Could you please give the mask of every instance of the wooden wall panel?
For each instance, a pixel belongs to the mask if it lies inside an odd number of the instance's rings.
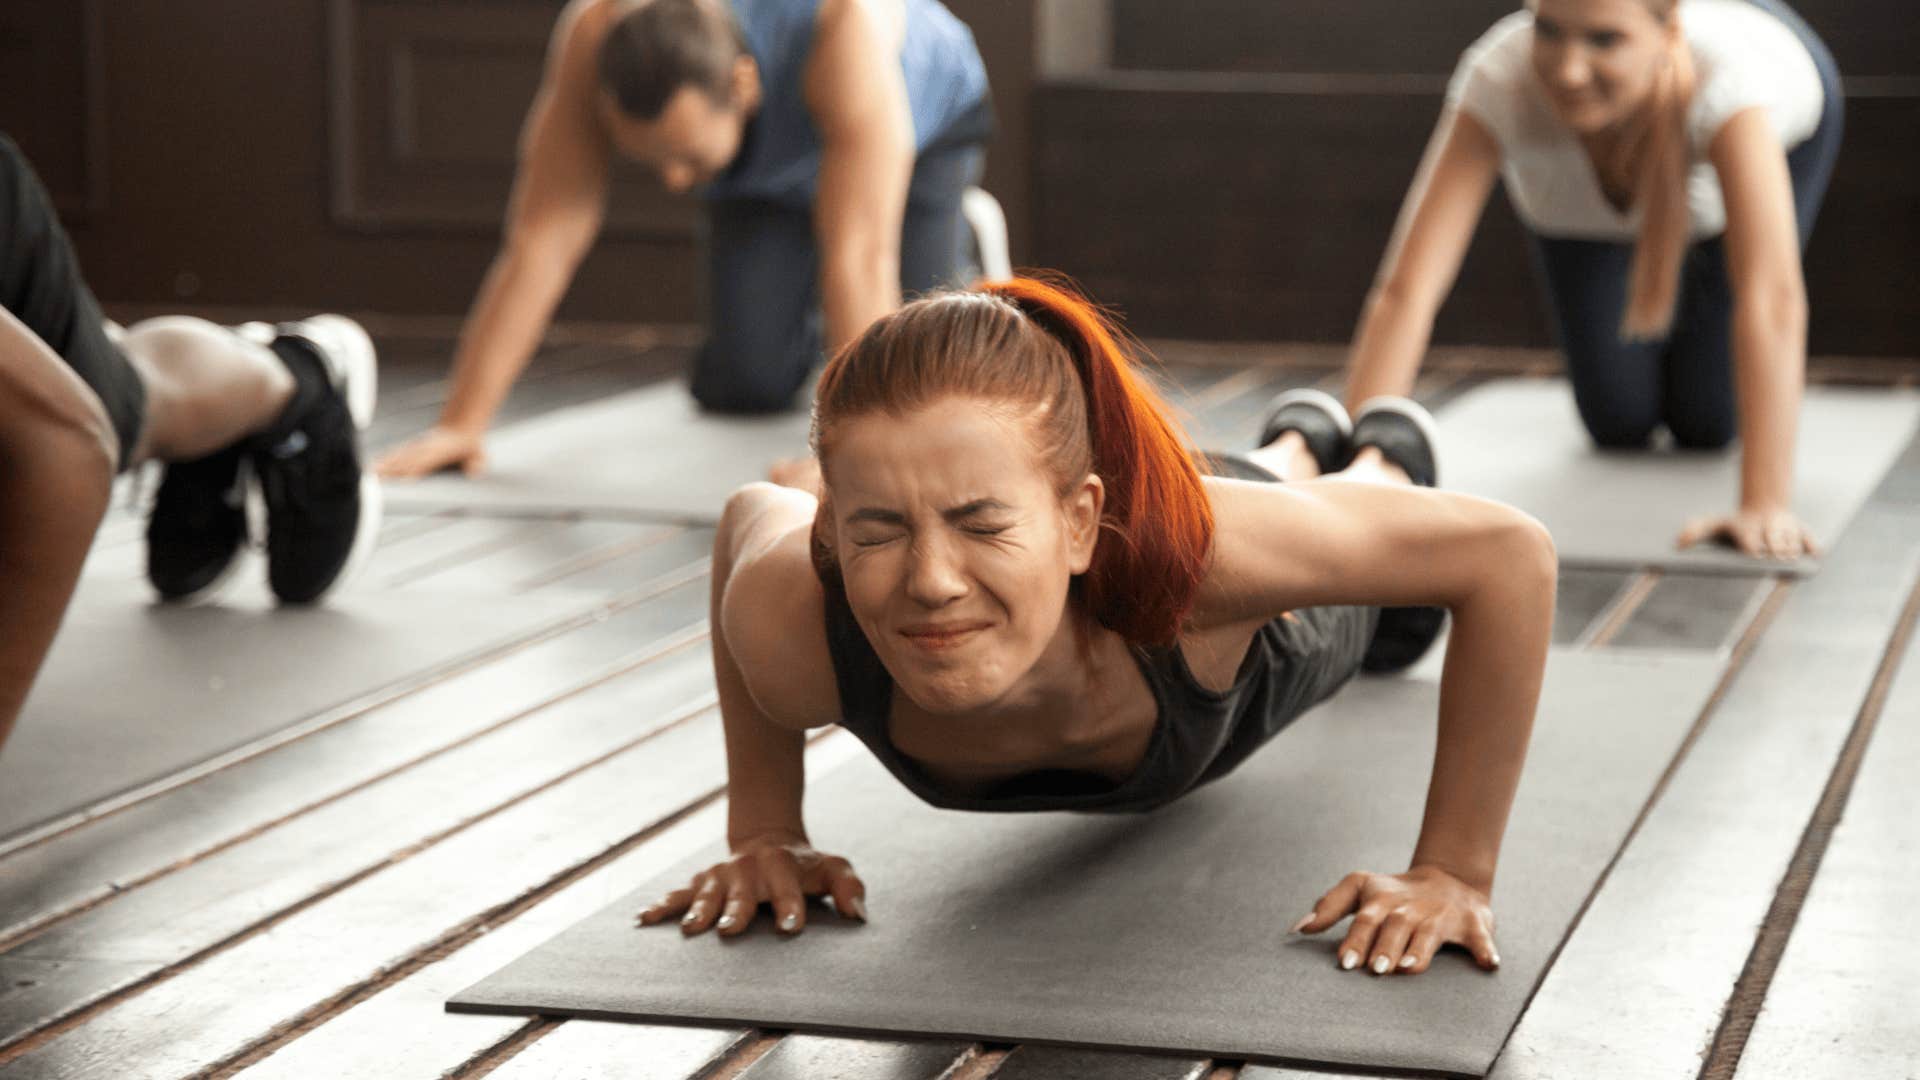
[[[63,216],[77,222],[102,212],[107,198],[105,106],[106,72],[103,53],[102,24],[104,0],[81,0],[77,2],[0,5],[0,102],[14,103],[11,108],[0,107],[0,128],[16,142],[33,163]]]
[[[450,6],[425,0],[330,0],[329,86],[334,214],[343,226],[369,231],[420,228],[496,234],[505,211],[521,124],[539,81],[554,13],[550,4],[482,2]],[[607,236],[687,240],[695,228],[698,207],[692,200],[670,196],[642,169],[621,163],[610,195]]]
[[[1201,71],[1443,73],[1452,69],[1461,51],[1497,19],[1522,6],[1515,0],[1184,0],[1113,0],[1115,68]],[[1827,43],[1847,76],[1920,75],[1920,23],[1911,0],[1798,0],[1792,5]]]

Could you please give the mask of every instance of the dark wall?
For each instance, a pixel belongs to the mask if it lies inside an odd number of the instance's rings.
[[[457,313],[465,309],[494,250],[512,171],[516,134],[539,75],[546,39],[562,0],[10,0],[0,7],[0,128],[14,135],[58,197],[94,289],[109,303],[302,306],[402,313]],[[670,198],[636,169],[618,177],[607,235],[588,259],[561,313],[566,318],[689,322],[697,315],[692,200]],[[948,5],[973,25],[995,83],[1004,134],[992,152],[987,183],[1008,209],[1017,253],[1023,251],[1028,223],[1025,90],[1031,79],[1031,15],[1026,4],[958,0]]]

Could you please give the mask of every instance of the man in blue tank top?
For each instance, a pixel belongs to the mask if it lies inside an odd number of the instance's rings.
[[[611,163],[618,154],[652,168],[670,190],[703,197],[708,336],[692,367],[692,393],[705,408],[726,413],[789,410],[814,364],[913,293],[956,281],[965,260],[960,196],[979,175],[992,116],[984,67],[968,29],[936,0],[572,0],[553,32],[546,72],[526,122],[503,244],[480,290],[455,352],[452,391],[435,427],[391,453],[379,465],[385,476],[416,476],[451,467],[475,474],[484,466],[483,434],[542,337],[556,305],[603,223]]]

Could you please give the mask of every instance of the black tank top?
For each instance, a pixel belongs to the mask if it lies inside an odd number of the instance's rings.
[[[980,792],[949,792],[894,746],[887,730],[895,684],[852,615],[841,590],[827,588],[825,628],[841,701],[842,723],[915,795],[937,808],[1002,812],[1060,811],[1138,812],[1153,809],[1230,772],[1294,719],[1333,692],[1356,672],[1375,623],[1373,608],[1307,608],[1270,621],[1255,634],[1231,688],[1217,692],[1198,684],[1178,646],[1133,649],[1133,655],[1157,703],[1157,719],[1147,752],[1134,774],[1119,782],[1088,772],[1046,769],[1023,773]]]

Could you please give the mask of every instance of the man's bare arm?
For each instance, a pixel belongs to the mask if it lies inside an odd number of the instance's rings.
[[[816,41],[806,76],[806,99],[824,143],[815,207],[815,227],[821,253],[822,297],[826,326],[826,347],[830,355],[900,303],[900,236],[914,160],[914,135],[905,79],[900,68],[898,10],[876,0],[826,0],[822,7]]]

